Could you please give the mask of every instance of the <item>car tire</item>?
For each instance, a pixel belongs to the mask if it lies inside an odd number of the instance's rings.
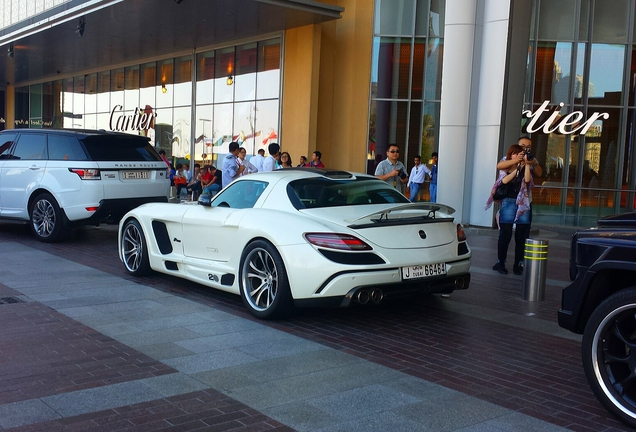
[[[32,232],[39,241],[49,243],[57,242],[66,239],[70,234],[70,230],[65,224],[63,213],[54,197],[49,193],[39,193],[31,203],[29,208],[30,226]]]
[[[120,253],[127,271],[134,276],[144,276],[150,273],[151,269],[150,266],[147,246],[145,237],[142,229],[138,221],[134,219],[130,219],[124,225],[121,234],[120,245],[121,249]]]
[[[589,384],[597,398],[606,409],[628,425],[636,428],[636,286],[621,290],[605,299],[593,312],[585,327],[582,343],[582,357],[584,370]]]
[[[260,319],[271,319],[282,318],[289,315],[293,310],[293,300],[285,267],[282,258],[276,249],[271,243],[261,240],[256,240],[249,244],[242,253],[239,278],[240,291],[243,302],[252,315]]]

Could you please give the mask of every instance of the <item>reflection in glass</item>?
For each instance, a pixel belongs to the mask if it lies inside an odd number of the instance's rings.
[[[173,90],[174,74],[174,63],[172,58],[167,60],[164,60],[157,63],[157,81],[155,95],[157,108],[173,107],[174,88]]]
[[[30,86],[30,118],[42,118],[42,84],[35,84]],[[33,122],[30,123],[33,124]]]
[[[232,140],[233,122],[233,104],[229,103],[225,104],[219,104],[214,106],[213,139],[215,148],[213,149],[216,154],[228,153],[229,148],[229,144]]]
[[[372,97],[383,98],[393,98],[404,99],[408,98],[409,72],[409,68],[411,52],[411,40],[407,38],[376,37],[374,40],[372,64]]]
[[[175,59],[175,69],[174,92],[174,98],[173,100],[174,106],[188,106],[191,104],[192,94],[192,60],[191,56],[183,56]]]
[[[262,148],[267,152],[267,147],[270,143],[278,141],[279,125],[279,119],[278,115],[279,111],[279,99],[272,100],[258,101],[256,103],[255,135],[254,142],[255,142],[254,155]]]
[[[197,75],[196,98],[198,104],[205,104],[213,102],[214,78],[214,51],[209,51],[202,53],[197,54]]]
[[[145,108],[146,106],[154,108],[155,107],[156,79],[157,75],[156,70],[157,70],[155,61],[141,66],[140,75],[140,101],[139,108]]]
[[[110,89],[111,93],[110,97],[111,105],[111,109],[118,105],[124,106],[124,70],[125,69],[122,68],[111,71]]]
[[[590,99],[590,103],[608,105],[620,105],[622,102],[622,90],[625,49],[625,45],[593,44],[591,54],[589,78]]]
[[[413,34],[413,29],[415,10],[415,0],[376,0],[375,16],[374,23],[374,34],[397,35],[405,35],[409,36]]]
[[[191,130],[190,126],[191,122],[191,111],[190,107],[182,107],[178,108],[174,108],[173,112],[174,116],[173,125],[172,150],[172,155],[181,158],[190,157]]]
[[[439,132],[440,103],[435,102],[425,103],[421,124],[421,146],[419,152],[422,156],[422,160],[425,164],[430,158],[432,153],[439,148],[438,140]]]
[[[228,85],[227,78],[234,75],[234,66],[235,62],[234,57],[234,46],[216,51],[215,77],[214,96],[214,102],[217,103],[229,102],[233,101],[234,85]]]
[[[195,162],[204,159],[201,155],[206,154],[205,159],[212,159],[213,143],[212,137],[213,123],[213,105],[200,105],[196,107],[196,119],[197,119],[195,127],[196,132],[195,135],[196,136],[194,148]]]
[[[443,39],[437,38],[429,38],[426,49],[426,71],[425,94],[425,100],[441,100],[442,67],[443,59]]]
[[[254,155],[254,151],[255,119],[255,102],[234,103],[234,117],[233,134],[234,140],[238,142],[241,146],[245,147],[248,155]]]
[[[547,99],[556,105],[560,102],[569,103],[569,92],[571,77],[571,67],[572,43],[564,42],[540,42],[537,47],[536,66],[534,97],[534,103],[540,104]],[[582,74],[580,77],[577,72],[576,78],[577,82],[582,80]]]
[[[165,151],[168,158],[172,157],[173,127],[173,123],[172,108],[156,109],[157,115],[155,125],[155,138],[156,142],[155,146],[157,150],[163,149]]]
[[[406,125],[408,102],[386,101],[372,100],[371,105],[369,132],[369,137],[368,158],[367,173],[373,174],[378,163],[386,157],[386,151],[389,144],[396,143],[403,149],[406,142]],[[400,155],[402,159],[405,156]]]
[[[72,128],[73,99],[73,78],[65,78],[62,83],[62,99],[61,103],[63,119],[63,128]],[[18,118],[16,112],[16,120]],[[17,99],[16,101],[16,108],[17,106]]]
[[[128,67],[125,70],[125,81],[124,104],[124,110],[133,110],[139,107],[139,65]]]
[[[574,39],[574,26],[576,14],[576,2],[571,0],[541,0],[539,8],[539,32],[538,34],[539,40],[548,40],[571,41]]]
[[[111,89],[110,82],[110,71],[105,71],[98,74],[98,82],[97,105],[97,112],[103,113],[104,112],[108,112],[111,110],[110,99],[110,93]]]
[[[594,20],[592,36],[594,42],[617,43],[627,43],[627,32],[629,21],[629,15],[624,12],[630,10],[629,5],[629,0],[614,0],[610,2],[606,1],[598,1],[594,2]]]
[[[84,112],[87,114],[94,113],[96,112],[97,96],[97,74],[93,73],[86,76],[85,85],[85,107]]]
[[[84,108],[84,98],[85,84],[85,80],[84,75],[80,77],[75,77],[73,80],[73,88],[72,92],[73,98],[73,114],[80,115],[85,113]]]

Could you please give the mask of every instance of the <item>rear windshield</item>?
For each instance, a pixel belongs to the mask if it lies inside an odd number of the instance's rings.
[[[298,209],[305,209],[340,206],[351,206],[375,204],[400,203],[410,203],[406,197],[383,181],[368,177],[356,179],[336,180],[319,177],[292,181],[287,187],[288,195],[292,204]]]
[[[92,161],[116,162],[133,161],[159,161],[162,160],[147,138],[133,135],[129,137],[120,135],[115,136],[101,135],[90,135],[80,140],[84,145]]]

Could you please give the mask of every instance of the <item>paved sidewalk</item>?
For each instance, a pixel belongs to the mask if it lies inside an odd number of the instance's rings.
[[[0,304],[0,428],[22,430],[196,430],[405,431],[564,430],[558,426],[478,398],[354,355],[235,314],[113,275],[4,238],[0,245],[0,297],[19,299],[25,302]],[[50,250],[64,250],[61,245]]]

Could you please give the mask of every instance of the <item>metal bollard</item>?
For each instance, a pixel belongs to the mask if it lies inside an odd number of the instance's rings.
[[[548,250],[548,240],[539,240],[527,239],[525,244],[524,263],[524,270],[523,289],[522,296],[523,300],[532,301],[544,301]]]

